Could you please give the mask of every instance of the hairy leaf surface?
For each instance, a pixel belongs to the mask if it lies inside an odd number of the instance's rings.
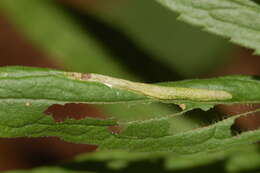
[[[23,67],[4,67],[0,69],[0,97],[1,101],[0,106],[0,114],[1,124],[0,137],[24,137],[57,136],[67,141],[79,143],[97,144],[102,149],[118,149],[140,151],[171,151],[177,153],[193,153],[221,148],[225,148],[234,145],[255,142],[259,139],[259,129],[253,132],[248,132],[241,134],[239,138],[232,136],[230,129],[237,117],[242,116],[232,117],[207,127],[181,133],[174,134],[171,130],[172,122],[168,122],[171,116],[167,116],[144,121],[137,121],[122,123],[118,120],[112,119],[108,119],[104,120],[87,118],[82,120],[76,120],[68,119],[61,123],[54,122],[51,117],[43,114],[46,109],[53,104],[80,103],[97,103],[101,104],[108,103],[131,102],[164,102],[164,100],[148,96],[135,90],[122,88],[118,84],[123,80],[108,77],[108,81],[97,82],[95,77],[93,82],[90,74],[83,74],[35,68]],[[255,79],[248,77],[242,77],[238,80],[239,77],[225,77],[212,79],[190,81],[175,83],[169,83],[158,85],[146,84],[142,84],[142,87],[160,87],[166,84],[168,89],[178,86],[187,87],[187,93],[190,94],[190,90],[197,88],[205,88],[215,91],[225,91],[234,95],[230,103],[242,102],[240,103],[254,102],[258,102],[260,96],[256,93],[249,96],[247,90],[257,90],[259,86],[259,82]],[[123,127],[119,134],[114,134],[107,129],[107,127],[118,125]],[[134,87],[141,84],[128,81],[123,82],[129,82]],[[190,99],[187,97],[184,101],[189,103]],[[221,103],[224,101],[219,100],[214,103]],[[111,80],[115,80],[111,87]],[[176,100],[173,99],[168,101],[174,102]],[[200,104],[199,100],[195,103]]]

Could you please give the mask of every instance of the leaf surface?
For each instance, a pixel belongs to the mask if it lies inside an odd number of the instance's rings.
[[[2,67],[0,70],[0,100],[0,114],[1,124],[0,137],[24,137],[57,136],[67,141],[79,143],[97,144],[102,149],[118,149],[138,151],[170,151],[185,154],[214,150],[221,148],[225,148],[234,145],[246,144],[259,141],[259,130],[242,133],[238,138],[232,135],[231,128],[236,118],[243,115],[226,119],[210,126],[176,134],[172,132],[171,127],[175,125],[170,120],[173,116],[167,116],[144,121],[122,122],[112,118],[104,120],[87,118],[82,120],[78,120],[68,119],[61,123],[55,123],[50,116],[46,116],[43,112],[50,106],[54,104],[79,103],[100,103],[98,104],[138,101],[139,102],[164,102],[164,100],[151,97],[130,89],[119,88],[109,85],[112,83],[104,83],[91,80],[90,74],[82,74],[45,69],[24,67]],[[249,77],[240,77],[241,81],[236,79],[239,77],[225,77],[205,80],[195,80],[194,84],[200,83],[199,88],[205,88],[218,91],[220,89],[228,92],[235,96],[231,102],[237,102],[246,103],[251,101],[258,102],[259,98],[257,93],[251,96],[246,92],[250,87],[251,91],[260,87],[257,80]],[[192,81],[173,83],[166,83],[168,88],[195,86]],[[119,134],[114,134],[108,130],[108,127],[118,125],[123,127]],[[160,88],[162,85],[145,84],[145,86],[155,86]],[[235,90],[237,82],[241,82],[239,86],[240,90]],[[120,79],[111,78],[117,83],[123,81]],[[128,81],[134,86],[141,84]],[[185,102],[190,102],[189,98],[186,98]],[[106,82],[111,82],[110,76]],[[186,88],[189,94],[190,88]],[[222,101],[216,101],[216,103],[222,103]],[[241,90],[244,86],[245,91]],[[231,82],[229,85],[225,82]],[[224,86],[230,86],[226,88]]]
[[[130,81],[97,74],[86,74],[71,72],[66,72],[39,68],[21,67],[2,67],[0,70],[0,77],[2,81],[0,93],[2,99],[16,99],[41,100],[49,102],[71,102],[98,103],[102,104],[109,103],[132,102],[130,101],[144,102],[189,103],[210,103],[208,104],[238,103],[242,104],[247,103],[259,103],[260,99],[260,94],[257,92],[260,87],[260,82],[257,77],[245,76],[230,76],[207,79],[188,80],[177,82],[171,82],[152,84],[148,84]]]

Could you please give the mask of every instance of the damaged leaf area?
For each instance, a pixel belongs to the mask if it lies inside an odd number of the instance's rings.
[[[128,124],[126,129],[119,134],[110,139],[99,147],[101,148],[108,149],[119,149],[131,151],[167,151],[178,154],[193,154],[203,152],[214,151],[218,150],[227,149],[233,146],[238,146],[244,144],[248,144],[256,142],[260,140],[260,130],[256,130],[252,131],[244,132],[238,135],[233,135],[232,126],[237,118],[255,113],[260,111],[259,109],[254,111],[234,116],[218,122],[209,126],[175,134],[171,134],[169,128],[166,134],[166,130],[162,128],[167,126],[167,119],[163,123],[163,119],[140,123]],[[160,135],[154,136],[154,132],[159,133],[160,131]],[[144,129],[148,126],[147,131]],[[145,127],[141,128],[142,124]]]
[[[258,103],[260,100],[260,96],[259,92],[251,92],[259,90],[260,84],[256,78],[248,76],[234,76],[219,78],[152,84],[137,83],[94,74],[83,74],[58,71],[47,69],[23,67],[2,67],[0,70],[0,120],[0,137],[31,137],[56,136],[68,141],[78,143],[99,145],[99,150],[114,149],[120,149],[128,151],[169,151],[179,154],[189,154],[220,149],[236,145],[252,143],[259,140],[259,130],[241,133],[239,136],[233,136],[231,129],[235,119],[245,114],[239,115],[224,120],[207,127],[201,128],[179,133],[174,133],[171,128],[175,122],[169,121],[173,115],[163,116],[141,121],[123,122],[112,117],[107,119],[89,118],[85,118],[80,120],[70,119],[66,119],[61,122],[56,122],[51,116],[47,116],[43,113],[52,105],[62,105],[70,103],[82,103],[105,104],[135,102],[140,103],[145,102],[165,102],[187,104],[203,104],[208,103],[212,104],[231,103]],[[170,96],[167,100],[149,95],[153,91],[162,90],[167,94],[164,90],[171,91],[170,94],[174,94],[173,91],[177,88],[181,88],[188,91],[183,98],[175,100]],[[197,90],[201,92],[229,93],[233,97],[222,100],[218,100],[214,97],[206,100],[194,99],[194,94],[189,98],[189,94]],[[120,126],[121,128],[118,133],[113,133],[107,129],[115,126]],[[142,92],[141,89],[149,91]]]

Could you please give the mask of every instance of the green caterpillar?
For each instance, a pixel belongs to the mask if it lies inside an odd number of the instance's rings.
[[[75,77],[73,78],[79,79],[84,81],[97,82],[101,83],[111,88],[115,88],[120,89],[131,91],[150,97],[155,99],[166,100],[172,100],[177,99],[181,100],[206,101],[210,101],[225,100],[232,99],[232,95],[229,93],[225,91],[216,90],[200,89],[192,88],[172,87],[160,86],[158,85],[135,82],[130,81],[116,78],[98,74],[93,74],[69,73],[69,75]]]

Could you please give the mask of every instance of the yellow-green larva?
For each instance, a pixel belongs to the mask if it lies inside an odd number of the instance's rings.
[[[98,82],[103,84],[109,87],[114,88],[122,89],[135,92],[155,99],[166,100],[183,100],[206,101],[210,101],[225,100],[232,99],[232,95],[226,91],[214,90],[203,89],[191,88],[173,87],[161,86],[152,84],[148,84],[130,81],[116,78],[98,74],[89,74],[73,73],[69,73],[69,76],[74,78],[75,79],[92,82]]]

